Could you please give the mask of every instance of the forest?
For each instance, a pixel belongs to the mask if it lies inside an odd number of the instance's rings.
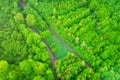
[[[120,0],[0,0],[0,80],[120,80]]]

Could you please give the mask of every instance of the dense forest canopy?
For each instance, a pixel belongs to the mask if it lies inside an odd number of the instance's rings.
[[[0,0],[0,80],[120,80],[120,0]]]

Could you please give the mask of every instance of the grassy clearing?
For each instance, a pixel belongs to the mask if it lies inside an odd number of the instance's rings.
[[[67,55],[68,50],[69,52],[68,48],[65,47],[62,43],[63,42],[60,42],[53,34],[49,40],[46,40],[47,44],[50,45],[51,50],[52,49],[55,49],[54,54],[57,60],[58,59],[59,59]],[[54,50],[52,50],[52,51],[53,51]]]

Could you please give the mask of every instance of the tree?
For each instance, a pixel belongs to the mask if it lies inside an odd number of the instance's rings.
[[[33,67],[35,64],[35,62],[31,59],[27,59],[29,60],[25,60],[21,62],[20,62],[19,66],[21,71],[22,79],[24,76],[24,79],[31,79],[33,74]]]
[[[17,74],[18,72],[14,70],[11,70],[8,75],[9,76],[9,80],[14,80],[18,79],[18,75]]]
[[[54,78],[54,76],[52,70],[50,68],[46,70],[46,76],[48,80],[50,79],[53,80]]]
[[[54,80],[54,76],[52,71],[49,65],[46,63],[38,61],[35,61],[31,59],[25,59],[27,60],[23,60],[22,63],[21,61],[18,67],[19,70],[15,70],[19,72],[20,72],[20,76],[18,73],[18,78],[20,78],[20,80],[22,79],[23,80],[23,79],[26,80],[39,80],[39,78],[42,78],[40,80],[48,80],[49,79]]]
[[[34,73],[36,73],[38,75],[43,75],[45,70],[46,70],[45,65],[44,63],[40,62],[36,62],[36,63],[33,69],[34,69]]]
[[[46,80],[45,77],[38,75],[40,76],[35,76],[33,80]],[[50,78],[49,77],[49,79],[50,79]]]
[[[35,16],[32,14],[28,14],[26,18],[26,22],[28,26],[35,26],[36,22]]]
[[[79,37],[75,37],[74,42],[74,44],[78,44],[79,42]]]
[[[51,36],[51,34],[49,30],[46,30],[41,33],[41,38],[45,39],[49,39]]]
[[[8,68],[8,64],[7,61],[2,61],[4,60],[0,61],[0,74],[5,72],[5,70],[6,72]]]
[[[15,22],[18,23],[23,23],[24,22],[24,18],[22,13],[18,12],[20,13],[17,13],[14,17]]]
[[[9,66],[7,62],[8,61],[5,61],[1,60],[0,63],[0,80],[6,80],[7,78],[7,74],[8,66]]]
[[[89,7],[91,10],[95,10],[95,11],[99,9],[100,7],[99,2],[98,4],[97,0],[91,0]]]
[[[58,78],[62,79],[63,80],[68,80],[77,79],[76,75],[77,76],[79,76],[78,79],[80,79],[82,73],[82,78],[86,79],[88,77],[89,80],[93,74],[93,70],[90,68],[86,68],[85,66],[85,62],[82,60],[81,60],[75,55],[71,53],[67,53],[69,54],[63,58],[58,60],[55,62],[55,66]]]

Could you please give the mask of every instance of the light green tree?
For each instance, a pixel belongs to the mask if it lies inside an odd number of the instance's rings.
[[[5,61],[1,60],[0,63],[0,80],[6,80],[7,79],[7,75],[8,65],[7,61]]]
[[[23,23],[24,22],[24,18],[22,13],[18,12],[20,13],[17,13],[14,17],[15,22],[18,23]]]
[[[32,14],[28,14],[26,18],[26,22],[28,26],[34,26],[36,24],[36,20],[34,15]]]

